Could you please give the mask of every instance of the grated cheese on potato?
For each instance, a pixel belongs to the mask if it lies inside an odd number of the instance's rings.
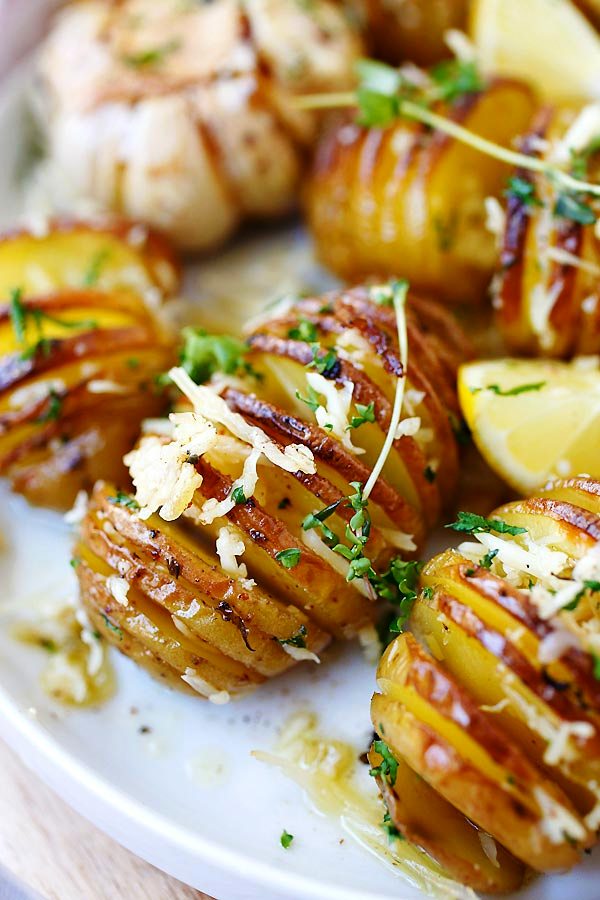
[[[307,383],[315,392],[325,398],[325,405],[318,406],[315,410],[315,417],[320,427],[328,431],[340,441],[345,448],[355,455],[363,454],[365,450],[354,445],[351,438],[349,429],[350,417],[350,409],[354,388],[353,382],[345,382],[340,390],[335,384],[317,372],[311,372],[306,375]]]

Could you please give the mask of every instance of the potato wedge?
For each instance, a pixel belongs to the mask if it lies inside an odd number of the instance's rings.
[[[127,475],[121,459],[136,439],[142,419],[161,414],[166,400],[155,388],[154,376],[168,367],[173,357],[172,341],[142,298],[155,301],[177,284],[178,268],[164,240],[132,224],[86,225],[82,223],[57,223],[43,236],[19,232],[0,238],[0,391],[0,473],[10,479],[14,489],[26,495],[31,502],[63,509],[71,506],[79,490],[89,490],[99,477],[111,477],[123,482]]]
[[[321,260],[348,281],[371,275],[382,277],[397,275],[407,277],[415,288],[450,302],[472,302],[481,300],[497,260],[493,235],[486,231],[484,198],[501,194],[508,171],[506,166],[438,133],[429,131],[413,123],[401,121],[385,129],[365,129],[344,120],[326,133],[318,149],[306,199],[308,218]],[[527,127],[534,110],[533,96],[525,86],[511,81],[494,81],[481,93],[467,95],[444,113],[476,133],[506,146]]]

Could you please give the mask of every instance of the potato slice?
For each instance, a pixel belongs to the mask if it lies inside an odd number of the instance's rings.
[[[481,831],[409,767],[402,757],[398,757],[396,775],[393,784],[378,775],[377,781],[392,821],[403,837],[423,848],[457,880],[475,889],[489,893],[507,892],[518,889],[523,883],[525,867],[486,833]],[[377,767],[383,758],[372,748],[368,753],[371,766]]]

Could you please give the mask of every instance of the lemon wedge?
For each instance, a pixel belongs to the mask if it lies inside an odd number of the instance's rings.
[[[458,380],[459,398],[463,414],[479,450],[491,468],[519,493],[528,494],[551,479],[584,473],[600,479],[600,371],[597,358],[589,357],[566,363],[556,361],[507,359],[471,363],[461,367]]]
[[[470,21],[470,35],[475,46],[478,60],[484,74],[513,76],[529,82],[543,98],[556,102],[583,101],[600,98],[600,36],[585,17],[570,0],[474,0]]]

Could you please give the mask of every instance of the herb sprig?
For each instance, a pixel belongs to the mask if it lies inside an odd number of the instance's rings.
[[[460,511],[458,515],[457,521],[446,525],[445,528],[450,528],[458,532],[473,534],[494,532],[500,534],[508,534],[514,536],[526,533],[527,529],[517,526],[513,526],[499,519],[489,519],[474,513]]]

